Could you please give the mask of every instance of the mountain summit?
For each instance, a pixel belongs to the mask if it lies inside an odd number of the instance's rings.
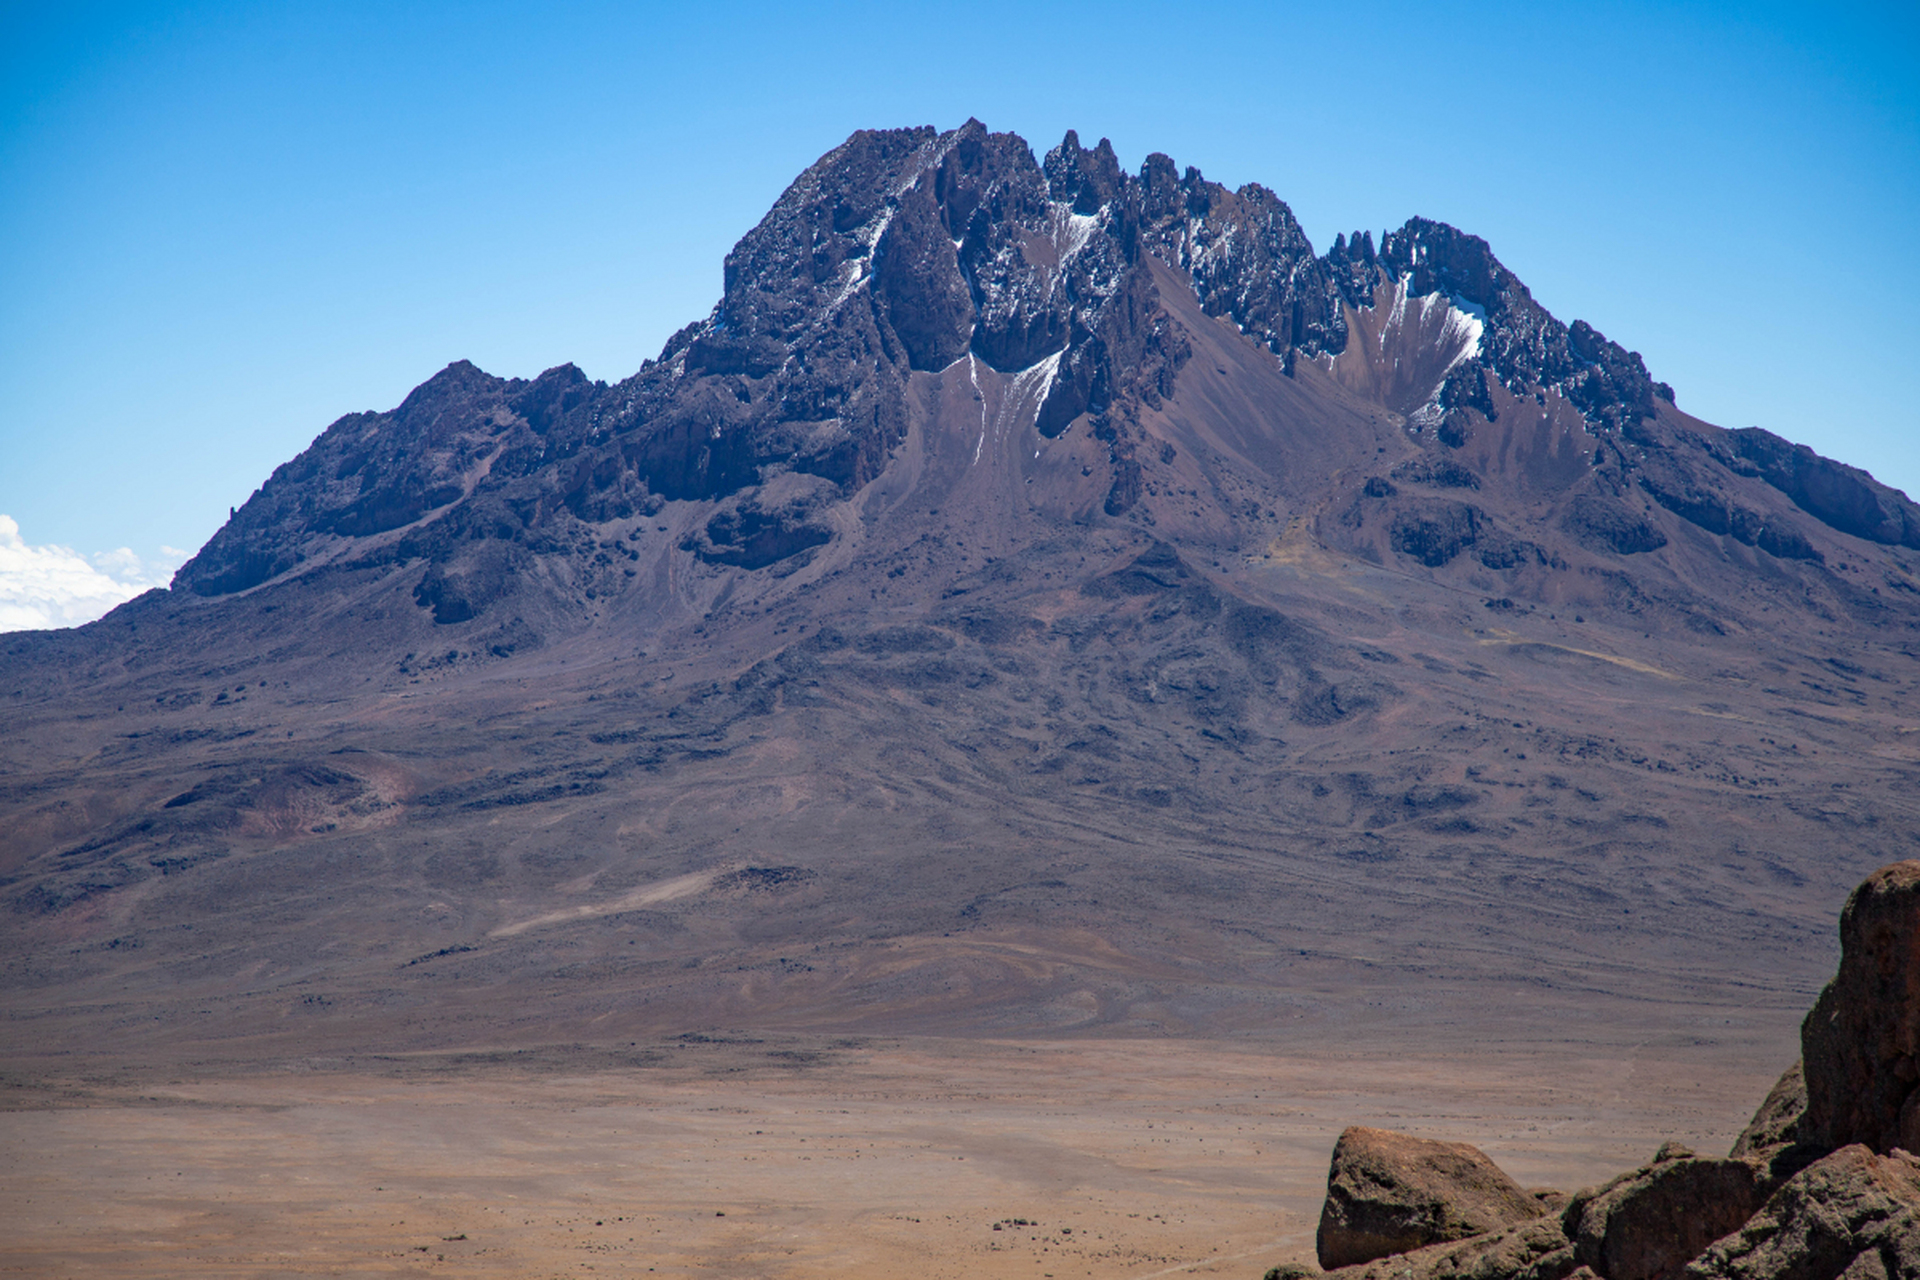
[[[724,298],[626,381],[605,385],[566,365],[525,381],[454,363],[389,412],[347,415],[266,481],[173,581],[84,629],[1,639],[9,1007],[59,1044],[210,1035],[189,1011],[217,998],[219,1035],[274,1044],[369,1036],[414,1044],[727,1023],[903,1028],[1260,1028],[1349,1017],[1383,991],[1400,1018],[1535,1026],[1575,1006],[1689,1025],[1693,1008],[1739,1000],[1791,1016],[1831,962],[1823,923],[1844,888],[1911,845],[1920,508],[1868,475],[1758,429],[1727,431],[1689,417],[1633,351],[1546,312],[1480,239],[1425,218],[1314,251],[1283,201],[1257,184],[1231,191],[1157,153],[1134,175],[1072,133],[1047,154],[976,123],[856,134],[808,168],[726,258]]]

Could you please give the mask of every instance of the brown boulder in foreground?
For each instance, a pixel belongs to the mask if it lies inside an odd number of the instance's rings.
[[[1920,1161],[1904,1152],[1882,1157],[1857,1144],[1845,1147],[1808,1167],[1784,1184],[1740,1231],[1713,1245],[1685,1271],[1689,1280],[1901,1280],[1920,1275]]]
[[[1577,1268],[1573,1252],[1556,1217],[1546,1216],[1512,1229],[1430,1246],[1325,1273],[1325,1280],[1575,1280],[1596,1280],[1591,1269]]]
[[[1576,1260],[1610,1280],[1668,1280],[1717,1239],[1742,1227],[1764,1199],[1756,1166],[1742,1159],[1701,1159],[1676,1143],[1664,1145],[1651,1163],[1575,1197],[1563,1215],[1563,1226],[1574,1247]]]
[[[1802,1063],[1796,1061],[1777,1081],[1736,1141],[1729,1154],[1733,1157],[1754,1160],[1770,1160],[1775,1154],[1800,1142],[1802,1125],[1807,1105],[1807,1091]]]
[[[1801,1136],[1814,1145],[1829,1150],[1860,1142],[1883,1154],[1897,1147],[1920,1148],[1920,965],[1920,860],[1887,865],[1869,876],[1849,898],[1840,922],[1842,957],[1838,970],[1801,1025],[1807,1098]]]
[[[1330,1270],[1518,1225],[1543,1216],[1543,1207],[1474,1146],[1417,1138],[1392,1131],[1354,1125],[1341,1134],[1332,1156],[1327,1195],[1315,1240],[1320,1265]]]
[[[1360,1127],[1347,1129],[1336,1146],[1316,1245],[1329,1280],[1908,1280],[1920,1280],[1920,1158],[1910,1153],[1920,1147],[1920,860],[1876,870],[1849,898],[1841,918],[1842,963],[1802,1025],[1803,1062],[1785,1071],[1725,1159],[1701,1158],[1675,1142],[1666,1144],[1648,1165],[1573,1197],[1559,1214],[1549,1214],[1475,1148]]]
[[[1787,1179],[1830,1151],[1805,1140],[1804,1128],[1807,1094],[1803,1065],[1796,1061],[1779,1079],[1738,1138],[1728,1155],[1757,1165],[1764,1190],[1768,1195]]]

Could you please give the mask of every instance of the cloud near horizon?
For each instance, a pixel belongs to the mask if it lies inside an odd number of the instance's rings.
[[[23,539],[17,521],[0,513],[0,633],[73,627],[95,620],[118,605],[156,587],[164,587],[190,553],[163,546],[157,558],[144,559],[128,547],[87,556],[63,545],[31,545]]]

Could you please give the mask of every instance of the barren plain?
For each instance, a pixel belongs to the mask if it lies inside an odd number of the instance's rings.
[[[1257,1276],[1279,1261],[1308,1260],[1333,1136],[1350,1121],[1478,1142],[1527,1186],[1584,1186],[1645,1158],[1666,1137],[1724,1150],[1779,1068],[1756,1044],[1617,1046],[1578,1054],[1513,1048],[1440,1056],[1200,1043],[696,1036],[627,1049],[380,1056],[285,1068],[194,1068],[10,1081],[0,1119],[2,1275],[126,1277],[436,1276],[1019,1277]]]

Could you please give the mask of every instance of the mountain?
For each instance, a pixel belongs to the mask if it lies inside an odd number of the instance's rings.
[[[716,1026],[1341,1036],[1366,1025],[1437,1037],[1784,1036],[1834,961],[1826,920],[1865,871],[1914,851],[1920,508],[1870,476],[1757,428],[1728,431],[1688,416],[1635,352],[1545,311],[1482,240],[1424,218],[1315,253],[1284,202],[1259,185],[1231,191],[1156,154],[1134,175],[1071,133],[1047,155],[976,123],[856,134],[805,171],[727,257],[722,301],[619,384],[564,366],[523,381],[451,364],[390,411],[344,416],[266,481],[173,581],[83,629],[0,636],[0,909],[9,1035],[36,1051],[271,1052],[588,1039]]]

